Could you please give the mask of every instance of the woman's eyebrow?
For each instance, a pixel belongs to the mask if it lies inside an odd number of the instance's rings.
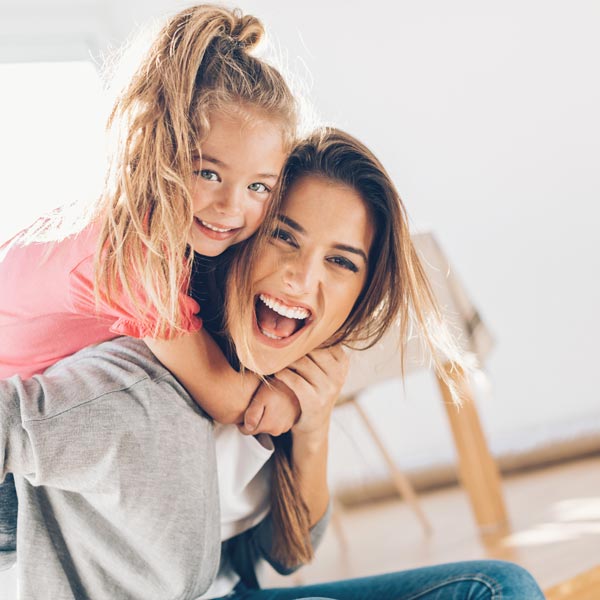
[[[306,230],[298,223],[292,219],[284,215],[281,214],[277,216],[279,220],[301,234],[306,234]]]
[[[332,247],[339,250],[349,252],[361,256],[364,260],[366,264],[368,261],[365,251],[359,248],[345,244],[336,244]],[[289,226],[289,227],[302,234],[307,234],[306,230],[298,223],[289,217],[284,215],[279,214],[278,218],[281,222]]]
[[[364,259],[365,263],[368,262],[366,253],[362,249],[355,247],[343,244],[337,244],[332,247],[337,249],[359,255]]]

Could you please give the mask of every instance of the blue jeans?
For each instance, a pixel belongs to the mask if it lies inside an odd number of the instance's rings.
[[[239,584],[225,600],[411,600],[544,600],[544,595],[531,575],[523,568],[513,563],[491,560],[480,560],[445,564],[369,577],[346,580],[335,582],[288,588],[256,590],[247,589],[243,584]]]
[[[5,478],[4,482],[0,483],[0,570],[8,568],[14,564],[16,557],[16,543],[17,511],[18,503],[12,474],[7,474]]]

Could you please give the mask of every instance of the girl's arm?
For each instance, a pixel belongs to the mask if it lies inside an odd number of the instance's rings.
[[[244,413],[261,381],[254,373],[247,371],[242,374],[233,369],[219,347],[210,334],[203,329],[199,331],[168,340],[145,338],[145,343],[166,368],[170,370],[202,409],[218,422],[227,424],[244,422]]]
[[[329,428],[332,411],[343,385],[348,367],[348,358],[340,345],[332,348],[316,350],[297,361],[287,369],[277,374],[276,378],[285,383],[297,396],[301,410],[301,415],[297,423],[292,428],[293,443],[292,452],[292,465],[298,476],[300,494],[308,508],[311,526],[315,525],[324,515],[329,503],[329,492],[327,482],[327,464]]]

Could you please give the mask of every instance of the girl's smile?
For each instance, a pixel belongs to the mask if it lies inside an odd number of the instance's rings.
[[[243,228],[239,227],[227,227],[222,225],[213,224],[195,217],[194,218],[194,226],[202,235],[207,237],[210,239],[219,241],[226,240],[236,235]]]
[[[282,126],[279,122],[250,109],[238,109],[234,110],[224,110],[210,114],[210,130],[201,147],[202,156],[195,163],[190,190],[192,194],[194,218],[191,234],[191,244],[196,252],[208,256],[215,256],[222,253],[230,246],[245,240],[253,234],[263,220],[273,187],[277,179],[285,158]]]

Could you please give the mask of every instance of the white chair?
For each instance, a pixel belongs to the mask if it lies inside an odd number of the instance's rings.
[[[438,378],[438,382],[451,427],[458,457],[459,476],[471,502],[476,521],[482,533],[507,529],[507,519],[498,468],[488,449],[468,380],[463,373],[453,373],[452,377],[463,398],[463,403],[459,410],[452,402],[450,393],[444,382]],[[401,359],[399,351],[399,328],[391,328],[375,347],[366,350],[351,352],[349,374],[338,404],[351,404],[374,442],[389,470],[394,484],[399,493],[413,509],[426,533],[431,532],[431,527],[418,502],[417,496],[410,481],[395,463],[373,424],[358,401],[359,394],[368,387],[387,379],[401,377]],[[452,269],[446,256],[431,232],[413,235],[413,241],[431,283],[432,289],[446,318],[452,323],[465,350],[473,352],[481,365],[494,344],[492,337]],[[405,363],[406,373],[429,366],[423,360],[420,341],[416,339],[409,341]]]

